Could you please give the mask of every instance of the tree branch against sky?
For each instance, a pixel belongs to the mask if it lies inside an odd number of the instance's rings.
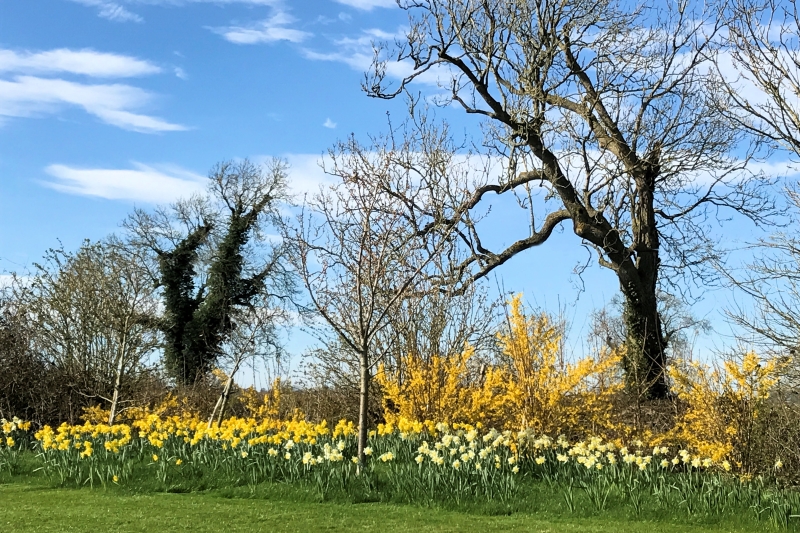
[[[394,142],[390,137],[379,139],[366,148],[351,138],[336,145],[330,152],[330,165],[325,170],[341,180],[306,200],[295,227],[288,229],[286,237],[292,247],[292,260],[306,289],[313,311],[334,333],[334,339],[321,338],[353,354],[358,359],[359,381],[359,415],[358,458],[363,464],[369,424],[368,411],[371,377],[381,354],[376,346],[379,334],[389,326],[390,316],[407,296],[418,288],[417,282],[436,266],[436,261],[448,246],[448,232],[427,240],[406,223],[406,212],[399,203],[401,198],[382,194],[384,182],[402,184],[403,198],[411,198],[417,193],[426,194],[417,184],[419,176],[436,175],[447,169],[447,158],[453,154],[439,143],[442,139],[432,136],[423,138],[425,143]]]
[[[723,86],[730,104],[721,108],[741,127],[751,132],[765,144],[767,158],[787,153],[796,165],[800,156],[800,66],[800,24],[798,4],[795,0],[735,0],[727,16],[730,21],[725,48],[721,51],[718,62],[721,71],[727,75]],[[726,311],[729,319],[747,333],[747,341],[771,351],[795,355],[800,344],[800,314],[797,310],[800,303],[800,270],[797,266],[800,255],[800,242],[794,232],[800,219],[800,193],[796,182],[788,184],[786,193],[793,210],[790,226],[749,246],[752,257],[739,272],[725,272],[731,284],[749,299],[749,303],[737,302]]]
[[[760,224],[775,212],[768,179],[748,171],[748,139],[718,110],[717,101],[723,96],[709,59],[722,27],[719,10],[713,4],[649,2],[632,10],[631,3],[614,1],[550,0],[539,2],[424,0],[399,2],[411,18],[407,38],[393,49],[377,46],[374,66],[364,85],[370,95],[390,99],[410,89],[415,79],[434,68],[451,72],[448,102],[485,121],[487,154],[504,159],[504,174],[497,180],[466,183],[452,189],[468,193],[436,215],[437,224],[425,231],[456,225],[471,256],[460,265],[465,283],[485,276],[513,256],[547,241],[555,227],[569,222],[580,243],[593,249],[600,264],[615,273],[625,300],[627,335],[625,364],[630,388],[647,398],[667,395],[665,338],[657,305],[658,288],[677,290],[706,283],[714,274],[708,261],[719,253],[709,228],[735,212]],[[489,193],[519,195],[531,218],[530,235],[496,251],[485,247],[469,215]],[[385,74],[389,59],[412,62],[415,71],[395,87]],[[534,210],[537,191],[545,199]]]

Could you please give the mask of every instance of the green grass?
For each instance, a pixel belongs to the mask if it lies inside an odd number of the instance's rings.
[[[491,532],[498,531],[552,533],[560,532],[623,533],[692,533],[734,531],[755,531],[751,529],[736,529],[731,526],[705,526],[631,521],[596,517],[580,519],[543,519],[534,514],[518,513],[508,516],[477,515],[468,512],[379,503],[322,503],[293,498],[292,491],[273,494],[271,499],[230,498],[219,492],[183,494],[130,494],[120,490],[56,489],[33,483],[14,483],[0,486],[0,530],[7,532],[170,532],[187,531],[202,532],[221,531],[228,533],[263,531],[282,532],[374,531],[379,532],[458,532],[462,531]]]
[[[555,494],[549,494],[544,487],[528,493],[523,501],[517,501],[513,513],[497,505],[463,505],[459,508],[423,507],[399,503],[373,502],[355,503],[344,498],[322,502],[313,488],[279,483],[264,483],[252,491],[245,486],[180,494],[154,491],[153,487],[140,484],[128,487],[70,489],[54,487],[39,476],[30,473],[10,479],[5,475],[6,484],[0,484],[0,532],[106,531],[116,532],[157,531],[161,533],[176,531],[222,531],[229,533],[261,531],[274,532],[353,531],[405,532],[508,531],[547,533],[573,532],[610,533],[670,533],[745,532],[773,530],[766,524],[755,524],[748,520],[728,520],[705,523],[692,523],[680,518],[665,516],[635,518],[622,508],[611,509],[599,514],[581,504],[574,515],[564,513]],[[174,490],[185,490],[177,485]]]

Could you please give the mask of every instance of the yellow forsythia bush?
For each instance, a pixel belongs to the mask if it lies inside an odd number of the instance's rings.
[[[729,459],[740,469],[747,469],[749,455],[753,450],[755,425],[764,408],[764,403],[777,383],[784,365],[773,359],[766,361],[753,352],[747,352],[738,360],[730,358],[715,366],[692,362],[680,361],[669,369],[675,392],[684,405],[684,409],[675,426],[664,438],[678,441],[715,461]]]
[[[497,363],[486,366],[481,376],[472,375],[468,364],[475,351],[468,345],[462,353],[448,356],[435,356],[426,361],[414,354],[403,357],[393,373],[381,365],[375,377],[383,389],[386,422],[392,424],[402,418],[414,420],[440,420],[475,423],[507,428],[527,428],[545,434],[575,433],[601,435],[612,428],[612,397],[623,387],[618,374],[620,356],[608,351],[569,364],[561,358],[561,333],[546,314],[528,316],[523,309],[522,298],[520,293],[509,301],[509,324],[507,330],[497,335],[504,355]]]
[[[242,391],[239,397],[240,401],[244,406],[249,416],[256,419],[264,419],[269,418],[276,419],[279,417],[281,404],[281,380],[279,376],[273,381],[271,389],[264,394],[259,393],[253,385]]]

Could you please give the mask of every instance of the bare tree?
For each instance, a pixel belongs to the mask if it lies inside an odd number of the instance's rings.
[[[703,285],[716,275],[707,262],[718,254],[712,226],[723,219],[720,211],[728,208],[760,223],[774,210],[763,179],[747,171],[748,153],[738,158],[732,155],[744,136],[718,109],[717,102],[724,97],[709,59],[722,25],[716,6],[685,0],[639,4],[614,0],[399,0],[400,6],[409,12],[410,25],[405,42],[397,43],[395,59],[410,63],[414,71],[395,88],[387,81],[388,47],[376,46],[374,66],[364,85],[371,96],[391,98],[401,94],[419,75],[437,73],[448,80],[449,102],[484,120],[486,155],[502,160],[502,174],[469,183],[436,184],[438,194],[450,194],[449,200],[428,205],[422,202],[437,195],[405,201],[413,224],[419,213],[429,213],[433,225],[415,225],[416,231],[429,234],[454,227],[469,258],[454,267],[465,283],[481,278],[516,255],[545,242],[556,228],[569,221],[581,243],[595,252],[601,266],[611,269],[617,276],[625,302],[626,354],[624,365],[630,390],[647,398],[661,398],[669,393],[665,373],[667,341],[658,309],[658,287],[679,291]],[[502,249],[492,249],[482,236],[474,213],[495,195],[515,195],[527,216],[527,234]]]
[[[136,257],[127,254],[115,238],[102,242],[85,242],[77,252],[69,253],[61,249],[48,251],[43,262],[37,263],[31,277],[14,283],[16,298],[22,305],[31,323],[35,338],[35,349],[39,350],[50,364],[60,369],[65,379],[71,380],[74,391],[91,398],[99,398],[108,402],[110,411],[108,423],[112,425],[119,411],[123,393],[151,363],[149,359],[160,345],[158,333],[151,325],[158,308],[151,280]]]
[[[401,380],[406,376],[404,362],[410,354],[429,363],[434,356],[447,357],[462,353],[468,343],[475,351],[476,356],[470,359],[479,374],[497,354],[496,328],[500,301],[491,299],[486,284],[480,282],[470,285],[461,293],[442,291],[439,285],[426,278],[425,272],[413,285],[413,289],[404,294],[386,318],[386,326],[375,334],[373,354],[375,360],[383,364]],[[349,399],[356,396],[359,390],[359,364],[357,356],[333,336],[324,338],[323,345],[312,350],[307,354],[309,361],[305,366],[303,375],[312,382],[317,393],[326,395],[328,402],[338,406],[338,412],[351,413]],[[380,397],[369,402],[370,413],[380,417]],[[357,413],[344,415],[356,417]]]
[[[208,428],[215,422],[219,425],[224,417],[230,396],[234,386],[234,378],[241,367],[249,362],[254,365],[260,360],[278,360],[283,352],[278,330],[280,326],[288,323],[288,316],[286,307],[270,307],[270,302],[255,302],[252,307],[245,309],[239,314],[237,327],[231,334],[222,347],[223,351],[220,361],[222,365],[226,366],[227,376],[219,397],[209,418]]]
[[[38,425],[56,422],[65,419],[59,411],[59,388],[53,386],[58,384],[55,373],[51,371],[44,357],[34,349],[35,333],[23,306],[13,293],[13,287],[1,287],[0,292],[0,418],[10,419],[14,416],[31,421]]]
[[[800,369],[798,355],[800,346],[800,241],[793,232],[784,230],[758,241],[747,248],[755,254],[739,271],[726,268],[721,269],[733,287],[745,296],[745,301],[738,300],[726,309],[726,314],[732,323],[742,328],[745,333],[740,335],[740,342],[757,346],[778,356],[791,356],[795,362],[787,367],[793,387],[800,387]],[[789,227],[796,228],[800,222],[800,193],[790,190],[788,194],[794,205],[794,215]]]
[[[371,373],[378,361],[376,343],[379,333],[387,327],[389,314],[395,312],[403,297],[414,289],[414,284],[447,242],[446,236],[436,241],[422,240],[407,224],[394,199],[381,193],[379,185],[387,180],[404,182],[411,189],[413,180],[409,167],[423,173],[431,171],[431,159],[442,158],[437,146],[428,146],[429,151],[422,152],[380,143],[365,149],[352,139],[331,151],[332,166],[325,170],[341,179],[340,183],[325,189],[307,201],[296,227],[286,235],[293,246],[293,262],[308,293],[314,312],[335,333],[333,341],[357,356],[359,377],[359,413],[358,458],[363,463],[368,431],[368,410]],[[415,163],[405,167],[395,164],[395,152],[403,152],[407,158],[416,157]]]
[[[717,63],[728,99],[726,106],[721,106],[726,114],[741,127],[753,133],[768,146],[768,157],[780,150],[795,158],[800,157],[800,47],[800,16],[797,0],[736,0],[731,3],[726,47],[718,54]],[[758,254],[741,272],[723,271],[734,286],[745,293],[755,305],[737,304],[727,311],[729,318],[754,336],[746,340],[772,351],[796,355],[800,342],[800,270],[797,265],[800,258],[800,242],[791,230],[784,230],[754,244],[749,248]],[[788,186],[788,198],[795,209],[787,228],[797,228],[800,209],[800,193],[795,186]]]
[[[485,359],[491,359],[497,347],[495,332],[502,300],[489,298],[489,290],[485,283],[472,284],[460,293],[444,290],[430,279],[422,277],[400,301],[389,317],[387,327],[380,331],[376,339],[376,352],[387,367],[400,370],[400,359],[411,354],[429,362],[433,356],[449,356],[462,352],[468,343]]]
[[[774,146],[781,147],[796,155],[800,155],[800,66],[798,39],[800,35],[800,21],[797,0],[734,0],[728,17],[727,45],[717,57],[717,66],[720,71],[727,97],[723,110],[740,126],[754,133]]]

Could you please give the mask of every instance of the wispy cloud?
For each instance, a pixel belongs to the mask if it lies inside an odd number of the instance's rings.
[[[129,10],[125,5],[139,5],[170,6],[177,7],[186,5],[199,3],[228,4],[241,4],[257,6],[276,6],[282,4],[284,0],[70,0],[73,2],[97,9],[98,16],[116,22],[144,22],[143,17]]]
[[[363,71],[368,69],[373,59],[373,42],[393,40],[396,36],[402,36],[401,32],[391,33],[378,29],[370,29],[362,31],[358,37],[346,37],[333,40],[335,51],[329,52],[321,52],[309,49],[302,50],[305,57],[312,60],[341,62],[346,64],[355,70]]]
[[[337,123],[332,121],[330,118],[326,118],[326,120],[323,124],[324,128],[334,129],[337,127]]]
[[[128,10],[125,5],[171,6],[178,7],[192,4],[209,3],[224,5],[229,4],[241,4],[268,7],[271,12],[269,17],[250,23],[216,27],[209,28],[231,42],[238,44],[248,44],[269,43],[283,41],[298,43],[303,41],[313,34],[291,27],[295,19],[288,14],[285,0],[114,0],[71,0],[71,1],[98,9],[98,15],[109,20],[143,22],[143,17]],[[365,5],[369,3],[362,0]]]
[[[161,68],[147,61],[124,55],[100,52],[88,49],[80,50],[59,49],[35,52],[0,49],[0,117],[28,117],[57,112],[66,107],[79,107],[106,123],[129,130],[149,133],[182,130],[186,127],[140,112],[155,99],[150,92],[127,84],[95,84],[42,75],[50,74],[86,76],[98,78],[118,78],[148,75],[162,72]]]
[[[66,106],[77,106],[108,124],[135,131],[148,133],[184,130],[184,126],[168,122],[156,117],[134,112],[150,102],[154,96],[150,93],[138,88],[123,84],[85,84],[59,79],[52,79],[30,76],[17,76],[10,80],[0,80],[0,117],[26,117],[55,112]]]
[[[99,17],[118,22],[144,22],[142,17],[128,10],[118,3],[106,0],[71,0],[74,2],[91,7],[97,8]]]
[[[98,77],[132,77],[159,73],[163,69],[151,63],[137,58],[118,54],[98,52],[90,49],[73,50],[63,49],[35,52],[0,49],[0,72],[34,73],[39,74],[66,73]]]
[[[298,43],[303,41],[312,35],[311,33],[289,27],[289,25],[296,20],[283,10],[276,10],[270,17],[247,26],[233,26],[213,28],[214,32],[220,34],[227,40],[236,44],[248,44],[269,43],[279,41],[286,41]]]
[[[401,28],[393,33],[374,28],[364,30],[356,37],[347,37],[333,40],[334,51],[320,51],[307,48],[302,51],[303,55],[308,59],[320,61],[328,61],[344,63],[353,69],[362,72],[367,70],[371,67],[374,57],[373,43],[400,40],[405,40],[405,29]],[[451,70],[444,66],[428,70],[416,78],[418,82],[437,87],[448,86],[452,76]],[[413,64],[409,61],[389,61],[386,65],[386,73],[390,78],[402,79],[412,74],[414,70]]]
[[[397,3],[396,0],[334,0],[337,2],[357,9],[369,11],[376,7],[385,8],[397,7]]]
[[[208,180],[203,176],[173,165],[158,165],[150,166],[139,163],[133,163],[133,169],[118,169],[84,168],[55,164],[49,166],[44,169],[55,180],[44,182],[46,186],[65,193],[86,196],[91,196],[115,200],[129,200],[153,203],[167,203],[203,190]]]

